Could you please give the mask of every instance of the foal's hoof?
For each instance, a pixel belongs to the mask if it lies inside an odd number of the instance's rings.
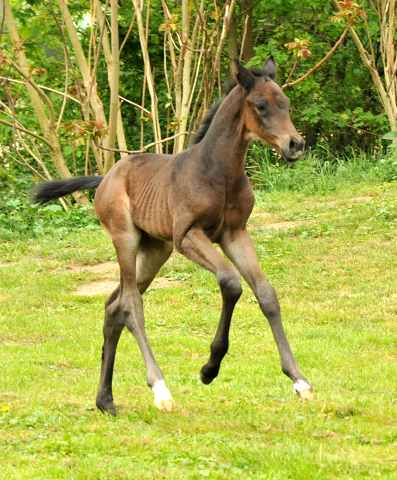
[[[117,417],[117,412],[114,403],[111,401],[107,401],[101,402],[97,401],[96,404],[97,408],[104,414],[107,414],[114,417]]]
[[[303,401],[313,401],[315,398],[314,392],[310,389],[306,389],[299,392],[297,391],[296,393],[299,399]]]
[[[200,378],[203,384],[207,385],[211,383],[214,379],[215,378],[210,378],[204,375],[202,371],[200,373]]]
[[[313,401],[315,398],[312,387],[307,383],[301,379],[294,383],[294,390],[297,396],[303,401]]]
[[[155,404],[156,408],[161,412],[166,413],[172,412],[174,409],[174,403],[172,399],[165,399],[167,400],[162,400],[159,402]]]

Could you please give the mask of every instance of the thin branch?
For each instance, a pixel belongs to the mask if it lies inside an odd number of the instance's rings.
[[[67,98],[66,98],[68,86],[68,69],[67,58],[67,54],[65,46],[64,45],[65,64],[66,67],[65,72],[65,91],[62,104],[61,111],[59,115],[59,116],[56,128],[56,132],[58,132],[63,115],[65,110]]]
[[[294,72],[298,64],[299,58],[297,58],[295,62],[287,79],[286,84],[287,86],[289,83],[290,79],[291,79]]]
[[[370,33],[369,23],[368,21],[368,17],[366,14],[365,4],[364,0],[362,0],[362,8],[365,15],[364,18],[366,27],[367,35],[368,38],[371,51],[371,53],[373,61],[375,61],[375,57],[376,58],[374,50],[372,41],[372,37]]]
[[[169,100],[174,116],[176,115],[175,110],[175,108],[172,99],[172,91],[168,74],[167,67],[167,43],[166,36],[164,36],[163,48],[164,54],[163,56],[164,58],[163,66],[164,70],[164,75],[167,87],[168,94],[169,96]]]
[[[3,14],[1,22],[0,33],[0,41],[1,39],[4,31],[5,19],[5,14],[4,16],[5,8],[5,1],[3,0],[2,3]]]
[[[195,5],[197,13],[198,13],[199,21],[200,19],[201,28],[203,32],[207,33],[206,23],[203,18],[201,11],[197,3],[197,0],[194,0]]]
[[[52,147],[51,143],[47,141],[44,137],[42,137],[27,129],[18,125],[8,122],[2,119],[0,119],[0,123],[1,123],[8,126],[12,128],[15,128],[36,138],[50,147]]]
[[[373,8],[376,12],[378,15],[379,16],[380,16],[380,12],[376,6],[374,4],[372,0],[370,0],[370,2]]]
[[[195,49],[188,46],[187,42],[183,41],[179,33],[180,32],[175,32],[179,40],[181,46],[185,47],[188,50],[193,51],[191,52],[203,53],[203,50],[199,49]]]
[[[131,154],[136,154],[143,153],[148,149],[160,143],[162,143],[167,142],[176,138],[182,135],[188,135],[188,132],[181,132],[170,137],[160,140],[151,143],[143,147],[142,149],[133,151],[128,150],[124,150],[109,148],[107,148],[97,144],[97,147],[103,150],[114,152],[126,153]]]
[[[51,175],[45,165],[41,158],[40,154],[33,140],[32,141],[35,148],[39,155],[37,155],[32,151],[23,138],[21,132],[17,131],[19,140],[23,146],[27,151],[36,161],[43,170],[45,174],[46,178],[41,175],[40,172],[35,169],[18,153],[28,167],[38,176],[44,180],[46,179],[51,181],[52,179]],[[65,211],[69,211],[67,205],[64,199],[60,198],[59,200],[65,210]],[[15,161],[19,163],[16,159]]]
[[[69,99],[81,105],[83,104],[77,99],[69,95],[51,88],[37,84],[36,84],[38,87],[44,90],[50,91],[59,95],[64,96]],[[0,75],[0,79],[1,79],[14,83],[23,84],[21,85],[26,85],[26,81],[24,82],[7,77],[1,76]]]
[[[69,54],[65,37],[63,29],[54,11],[51,0],[49,0],[49,4],[52,15],[56,23],[61,36],[62,41],[64,49],[69,65],[71,69],[77,86],[79,82],[79,79]],[[81,97],[81,93],[78,87],[77,91],[80,98],[79,104],[83,107],[83,101]],[[62,14],[62,22],[64,25],[64,18]],[[46,87],[40,87],[48,90],[51,90]],[[76,101],[76,100],[71,97],[69,97]]]
[[[249,16],[248,15],[245,17],[244,26],[244,31],[241,45],[239,59],[241,61],[243,53],[244,46],[247,32],[247,28]]]
[[[106,17],[109,4],[109,0],[106,0],[106,3],[104,13],[104,18],[100,34],[99,43],[98,41],[97,51],[91,76],[90,81],[88,92],[87,101],[88,104],[91,96],[92,90],[95,80],[96,71],[98,66],[101,49],[102,41],[106,26]]]
[[[120,47],[119,51],[119,55],[120,55],[128,39],[133,27],[134,22],[135,22],[136,15],[135,11],[130,25],[126,35]]]
[[[17,70],[20,75],[24,77],[27,81],[36,91],[42,98],[45,102],[46,103],[49,110],[50,116],[50,121],[52,125],[55,125],[55,114],[52,102],[51,101],[48,97],[38,86],[33,80],[31,77],[26,74],[25,73],[14,61],[12,65],[15,70]]]
[[[26,166],[31,169],[34,173],[42,179],[45,180],[45,177],[44,177],[33,167],[17,152],[18,154],[22,159],[22,161],[19,160],[12,155],[9,151],[5,149],[0,147],[0,151],[1,151],[10,157],[14,161],[19,164]]]
[[[228,31],[232,14],[235,6],[236,0],[228,0],[225,4],[222,10],[221,16],[225,10],[223,21],[222,30],[214,62],[213,62],[210,80],[209,95],[210,96],[212,95],[212,91],[215,80],[215,73],[216,67],[220,62],[220,58],[223,47]]]
[[[233,8],[231,8],[232,12],[234,8],[234,4],[233,0],[226,0],[218,17],[216,21],[215,25],[209,35],[210,36],[211,36],[216,32],[220,22],[221,18],[222,18],[225,11],[229,6],[229,4],[233,3]]]
[[[328,60],[328,59],[336,50],[342,42],[346,35],[350,27],[346,27],[343,33],[339,39],[335,44],[334,46],[322,60],[314,66],[311,70],[295,81],[291,83],[286,83],[286,84],[282,86],[282,89],[293,86],[299,83],[305,79],[312,73]]]
[[[129,100],[119,95],[119,98],[123,101],[132,105],[135,106],[141,110],[145,111],[146,113],[150,115],[151,113],[150,111],[144,108],[140,105]]]

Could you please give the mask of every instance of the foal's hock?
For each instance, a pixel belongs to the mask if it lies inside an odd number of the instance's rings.
[[[173,411],[174,404],[161,370],[157,364],[146,336],[142,297],[163,264],[167,261],[174,247],[185,256],[215,274],[222,293],[223,304],[219,325],[210,349],[210,357],[199,373],[204,384],[209,384],[218,375],[222,359],[228,351],[228,338],[233,310],[242,292],[241,275],[254,292],[263,313],[268,319],[281,359],[282,371],[292,380],[296,394],[302,399],[311,401],[314,397],[310,383],[302,374],[285,335],[276,293],[261,271],[251,238],[247,232],[246,224],[254,204],[254,195],[244,169],[247,149],[251,139],[261,139],[274,148],[290,161],[298,159],[304,150],[304,142],[292,124],[289,115],[289,100],[276,83],[276,66],[272,55],[265,63],[263,69],[245,69],[236,58],[234,64],[236,84],[220,104],[214,107],[188,149],[176,155],[143,154],[126,157],[117,162],[105,177],[90,176],[44,183],[35,190],[35,202],[43,203],[78,190],[97,188],[95,203],[96,214],[111,238],[116,250],[121,272],[120,284],[107,299],[105,305],[104,340],[100,381],[96,403],[98,408],[115,416],[116,410],[113,400],[112,381],[116,349],[122,331],[126,326],[137,340],[145,362],[147,383],[153,391],[155,405],[161,412]],[[218,243],[231,264],[214,248],[213,243]]]

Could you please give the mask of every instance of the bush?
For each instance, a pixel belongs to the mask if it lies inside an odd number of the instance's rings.
[[[308,152],[303,159],[293,164],[289,164],[266,147],[255,144],[249,151],[247,165],[247,170],[254,188],[268,192],[275,190],[282,191],[300,191],[310,194],[325,194],[343,185],[365,182],[383,183],[397,180],[397,161],[390,155],[378,154],[368,155],[361,153],[357,155],[353,150],[339,157],[335,156],[327,150]]]
[[[67,213],[58,202],[43,206],[34,206],[29,203],[29,192],[34,184],[34,180],[32,176],[27,175],[14,177],[11,172],[8,174],[3,171],[1,179],[2,194],[0,198],[0,239],[7,240],[29,237],[39,237],[45,234],[50,234],[56,231],[59,233],[71,231],[76,231],[99,228],[99,222],[94,213],[93,207],[88,205],[82,206],[71,206]]]

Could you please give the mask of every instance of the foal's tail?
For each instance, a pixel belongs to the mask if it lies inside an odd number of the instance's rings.
[[[61,180],[57,180],[45,182],[33,188],[30,196],[32,203],[39,204],[43,204],[55,199],[59,198],[77,191],[88,190],[96,190],[104,177],[102,176],[92,176],[85,176]]]

